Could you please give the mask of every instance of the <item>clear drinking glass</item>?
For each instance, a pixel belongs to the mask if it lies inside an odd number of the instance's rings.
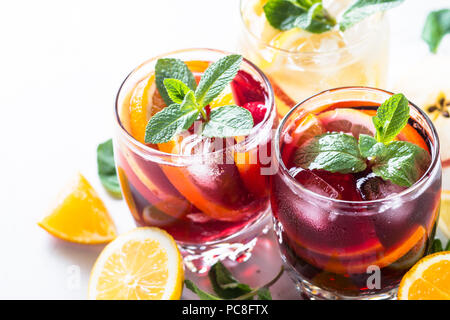
[[[268,177],[261,174],[261,168],[270,165],[271,139],[276,117],[272,88],[263,73],[250,62],[244,59],[235,81],[236,90],[243,95],[239,99],[255,100],[252,85],[257,85],[264,96],[261,101],[267,110],[263,119],[248,136],[228,139],[222,145],[222,139],[205,139],[191,132],[187,132],[181,144],[174,143],[170,149],[167,144],[148,145],[139,140],[138,135],[132,133],[138,119],[133,110],[136,93],[153,77],[156,61],[160,58],[178,58],[185,62],[198,79],[209,64],[227,55],[229,53],[208,49],[187,49],[165,54],[146,61],[130,73],[123,83],[117,95],[116,104],[116,133],[114,139],[114,149],[118,173],[123,195],[138,226],[154,226],[164,229],[172,235],[181,249],[186,267],[195,272],[203,272],[218,260],[229,258],[239,262],[247,260],[258,236],[270,221],[270,206]],[[150,86],[148,96],[155,90],[154,86]],[[153,106],[158,104],[153,97]]]
[[[410,103],[410,121],[398,138],[406,140],[423,146],[431,155],[431,163],[424,175],[411,187],[403,188],[369,175],[363,176],[358,180],[354,191],[362,192],[366,200],[353,201],[339,200],[332,192],[354,192],[350,190],[324,190],[330,186],[312,176],[298,177],[287,164],[287,152],[292,152],[288,148],[295,134],[305,129],[303,120],[312,115],[323,122],[331,119],[335,124],[361,130],[373,131],[369,115],[373,115],[377,107],[393,94],[382,90],[362,87],[347,87],[322,92],[298,104],[283,118],[274,138],[274,153],[279,169],[272,179],[272,206],[275,228],[283,261],[301,292],[312,298],[339,299],[386,299],[395,297],[397,287],[403,275],[420,259],[428,253],[434,236],[439,210],[441,186],[441,164],[439,154],[439,141],[433,124],[422,110]],[[333,174],[340,180],[336,183],[346,189],[347,174]]]
[[[334,29],[321,34],[314,34],[297,28],[282,32],[273,28],[267,21],[263,11],[263,6],[268,0],[240,0],[241,21],[240,49],[244,56],[261,68],[268,77],[274,89],[276,105],[280,117],[284,116],[296,103],[324,90],[345,86],[359,86],[384,87],[387,76],[389,37],[389,26],[387,16],[381,13],[369,17],[348,29],[344,32]],[[337,1],[324,1],[324,5],[332,16],[338,16],[350,4],[351,0],[339,0]]]

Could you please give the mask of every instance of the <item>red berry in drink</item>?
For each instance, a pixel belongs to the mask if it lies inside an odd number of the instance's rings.
[[[252,115],[254,123],[254,126],[258,124],[264,119],[267,109],[264,103],[262,102],[250,102],[243,105],[243,108],[247,109]]]

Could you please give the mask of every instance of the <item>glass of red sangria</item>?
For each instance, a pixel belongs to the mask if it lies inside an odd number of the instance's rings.
[[[168,53],[148,60],[131,72],[122,84],[116,99],[116,132],[114,142],[116,162],[122,192],[137,225],[159,227],[170,233],[180,246],[186,266],[193,272],[204,272],[217,261],[227,258],[240,262],[247,260],[259,234],[266,228],[270,217],[270,195],[269,177],[260,171],[271,165],[271,139],[276,120],[272,88],[263,73],[254,65],[240,56],[209,49],[189,49]]]
[[[408,101],[403,95],[366,87],[347,87],[322,92],[300,103],[283,118],[274,138],[275,161],[278,165],[278,172],[272,177],[271,200],[274,219],[274,226],[283,260],[300,291],[309,298],[328,299],[387,299],[395,297],[397,287],[404,273],[428,252],[434,237],[440,202],[441,182],[441,165],[439,157],[439,141],[433,124],[423,111]]]

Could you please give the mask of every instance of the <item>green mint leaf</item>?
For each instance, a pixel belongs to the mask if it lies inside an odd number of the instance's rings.
[[[386,144],[393,140],[407,124],[409,117],[409,102],[403,94],[395,94],[381,104],[377,110],[377,114],[372,118],[376,131],[375,137],[377,141]]]
[[[121,193],[120,186],[118,180],[117,173],[115,165],[112,140],[111,138],[103,143],[99,144],[97,148],[97,158],[98,174],[102,184],[106,190],[116,197],[121,197]]]
[[[434,11],[428,14],[422,33],[422,39],[428,44],[429,48],[432,53],[436,53],[440,43],[442,39],[445,35],[450,33],[450,9],[444,9],[440,10]]]
[[[195,77],[184,62],[178,59],[170,58],[157,59],[158,60],[155,66],[155,79],[157,88],[160,94],[167,106],[169,106],[175,102],[170,98],[170,97],[165,87],[164,82],[165,79],[175,79],[179,80],[184,83],[192,90],[196,90],[196,84]]]
[[[317,2],[310,7],[307,12],[306,19],[299,19],[297,27],[313,33],[322,33],[330,30],[336,23],[334,19],[328,15],[321,2]]]
[[[217,263],[213,265],[208,274],[211,283],[214,291],[220,298],[225,299],[233,299],[243,295],[252,291],[252,288],[246,284],[241,283],[233,277],[231,273],[221,262],[217,262]]]
[[[163,83],[170,98],[174,103],[180,104],[183,102],[184,98],[189,91],[191,91],[191,89],[185,84],[181,81],[177,79],[164,79]]]
[[[190,280],[185,280],[185,284],[187,288],[196,294],[202,300],[222,300],[222,299],[218,297],[208,293],[204,291],[199,288]]]
[[[266,287],[262,287],[264,288],[260,288],[257,293],[259,301],[260,300],[272,300],[272,297],[270,292],[268,288]]]
[[[427,151],[412,143],[404,141],[393,141],[387,145],[384,155],[376,158],[371,170],[378,176],[379,176],[385,180],[389,180],[400,186],[409,187],[413,185],[426,171],[431,161],[431,157]]]
[[[234,105],[224,106],[212,109],[209,120],[205,125],[202,134],[208,137],[220,137],[222,138],[236,136],[243,136],[248,135],[253,127],[253,118],[251,114],[247,109]]]
[[[365,18],[377,12],[388,10],[401,4],[405,0],[358,0],[350,6],[343,14],[339,23],[340,30],[344,31],[353,25],[359,22]]]
[[[233,80],[239,70],[242,59],[241,55],[232,54],[224,57],[213,63],[205,70],[195,91],[195,96],[200,107],[205,107],[224,90],[227,85]]]
[[[300,16],[305,16],[307,13],[307,8],[305,8],[295,5],[294,2],[286,0],[270,0],[264,5],[263,9],[265,13],[266,18],[271,26],[279,30],[285,31],[296,27]]]
[[[386,151],[386,148],[384,144],[379,142],[374,138],[368,135],[363,134],[359,134],[359,149],[362,157],[367,158],[379,156],[383,156]]]
[[[297,149],[295,156],[295,163],[300,167],[307,169],[321,169],[332,172],[347,173],[354,173],[362,171],[366,169],[366,164],[365,159],[361,156],[358,145],[358,141],[352,136],[341,133],[326,133],[312,138],[304,147]]]
[[[263,7],[268,22],[275,28],[281,30],[288,30],[297,27],[313,33],[321,33],[330,30],[336,23],[334,19],[327,12],[323,7],[321,0],[313,0],[309,1],[303,0],[294,1],[290,0],[269,0]]]
[[[149,121],[146,128],[145,138],[145,142],[153,144],[162,143],[172,140],[174,136],[187,128],[189,128],[199,115],[199,111],[194,107],[189,107],[185,106],[184,108],[178,104],[172,104],[154,115]],[[183,105],[186,101],[183,101]]]

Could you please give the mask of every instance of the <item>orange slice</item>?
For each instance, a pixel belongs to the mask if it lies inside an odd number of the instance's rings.
[[[218,107],[230,105],[236,105],[230,85],[229,85],[212,101],[211,101],[209,105],[211,109]]]
[[[247,190],[260,197],[268,196],[268,182],[267,177],[261,174],[261,166],[258,160],[258,148],[255,148],[246,152],[234,152],[234,156],[235,164],[238,169],[243,182]],[[246,137],[235,137],[236,142],[239,143],[243,141]]]
[[[380,268],[385,267],[395,262],[407,254],[412,249],[417,246],[422,247],[426,239],[426,231],[422,226],[418,226],[411,234],[408,238],[399,245],[389,250],[381,250],[383,246],[379,243],[375,243],[366,250],[360,250],[353,253],[348,253],[343,256],[341,252],[337,253],[332,253],[330,256],[319,259],[314,259],[306,254],[302,254],[301,256],[314,265],[317,265],[325,270],[339,274],[354,273],[364,273],[369,265],[376,265]],[[363,262],[355,262],[351,260],[344,260],[343,257],[357,259],[357,253],[362,257],[366,256]]]
[[[166,232],[159,228],[137,228],[119,237],[106,246],[98,258],[91,272],[88,289],[88,295],[90,299],[107,300],[171,300],[180,299],[182,291],[184,275],[181,255],[173,238]]]
[[[50,214],[43,219],[38,225],[53,235],[61,239],[73,242],[87,244],[96,244],[109,242],[116,237],[116,229],[112,220],[103,202],[89,183],[81,174],[78,174],[74,180],[61,192],[57,199],[56,203],[52,209]]]
[[[275,103],[277,110],[278,116],[281,118],[288,113],[291,108],[295,106],[296,102],[293,100],[291,98],[277,83],[273,77],[269,77],[269,80],[272,86],[274,91]]]
[[[145,130],[149,120],[153,115],[162,110],[165,106],[164,102],[157,89],[156,90],[155,76],[151,75],[137,84],[132,95],[130,105],[130,129],[132,136],[140,142],[145,143]]]
[[[312,114],[309,114],[301,120],[294,130],[291,134],[292,139],[289,143],[284,146],[282,158],[284,163],[288,163],[290,158],[295,150],[304,143],[310,139],[325,132],[325,130],[323,126],[317,117]]]
[[[398,292],[398,300],[450,300],[450,252],[447,251],[434,254],[427,256],[419,261],[414,267],[405,274],[400,284]]]
[[[208,190],[200,186],[194,181],[185,167],[181,167],[165,165],[161,165],[161,167],[166,176],[173,185],[183,196],[204,213],[212,218],[227,221],[233,221],[242,219],[243,215],[243,210],[239,208],[229,208],[213,200]],[[176,154],[180,152],[179,147],[180,143],[173,140],[166,143],[158,144],[159,151],[160,150],[167,153],[174,153]],[[232,188],[235,180],[230,179],[228,187],[233,189],[235,193],[240,191],[237,185],[236,188]],[[215,190],[214,193],[226,192],[222,190]],[[177,138],[182,140],[182,137]]]
[[[441,203],[439,217],[439,221],[438,226],[443,233],[445,234],[447,238],[450,238],[450,191],[448,190],[443,190],[441,196]]]

